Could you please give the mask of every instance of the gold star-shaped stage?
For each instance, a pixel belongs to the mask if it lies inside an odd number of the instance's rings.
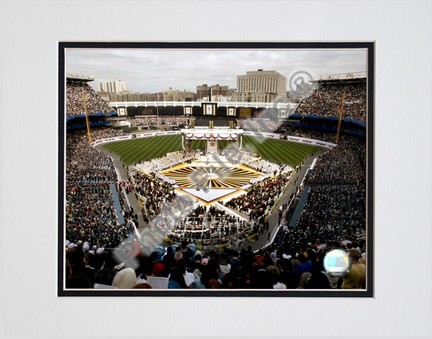
[[[233,165],[212,163],[210,164],[203,162],[194,162],[190,164],[182,164],[160,172],[161,174],[174,180],[177,193],[182,194],[186,194],[206,205],[210,205],[216,202],[237,196],[242,194],[246,188],[250,186],[250,181],[263,176],[264,174],[246,166],[241,164]]]

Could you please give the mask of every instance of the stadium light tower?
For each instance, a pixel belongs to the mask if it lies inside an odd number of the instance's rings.
[[[345,92],[343,92],[341,98],[341,102],[339,110],[339,114],[338,125],[337,129],[336,142],[335,141],[336,145],[338,142],[340,130],[342,117],[343,113],[344,104]]]
[[[90,126],[88,117],[87,104],[87,97],[83,90],[83,92],[82,96],[83,102],[84,112],[86,120],[86,124],[87,130],[88,140],[90,144],[92,141],[90,130]]]
[[[158,131],[160,127],[159,124],[160,126],[159,122],[159,118],[158,103],[158,95],[156,92],[156,102],[157,118],[157,127]]]
[[[156,106],[157,112],[157,128],[159,131],[160,125],[159,116],[158,105]]]

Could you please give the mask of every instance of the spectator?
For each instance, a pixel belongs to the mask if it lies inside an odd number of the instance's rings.
[[[279,281],[280,279],[281,273],[278,267],[274,266],[275,265],[271,265],[266,268],[266,269],[269,274],[269,278],[271,279],[271,283],[273,284],[273,289],[286,289],[287,287],[285,284]]]
[[[366,282],[366,266],[358,261],[361,257],[360,253],[357,249],[353,249],[348,251],[351,262],[351,267],[347,275],[343,278],[342,285],[342,289],[364,289]]]
[[[135,287],[137,282],[137,277],[135,271],[131,268],[125,268],[121,270],[114,276],[114,278],[112,284],[115,287],[119,289],[131,289]]]
[[[184,279],[183,273],[180,268],[176,267],[172,267],[170,271],[169,277],[168,288],[171,289],[182,289],[187,288],[187,286]]]

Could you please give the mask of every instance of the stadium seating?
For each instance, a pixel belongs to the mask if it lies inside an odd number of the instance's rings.
[[[335,281],[330,277],[322,275],[324,255],[332,249],[341,247],[361,253],[361,262],[365,262],[366,242],[364,236],[366,229],[366,145],[364,137],[341,135],[337,146],[318,158],[316,165],[305,177],[304,186],[310,189],[308,199],[295,227],[288,227],[288,218],[295,206],[296,199],[281,214],[281,221],[275,227],[275,239],[267,246],[252,252],[253,240],[268,231],[267,217],[287,186],[289,179],[282,166],[244,154],[243,164],[269,174],[267,179],[252,183],[246,194],[225,203],[226,207],[248,216],[249,220],[239,219],[219,209],[198,207],[179,220],[166,216],[172,222],[161,253],[154,247],[147,254],[144,246],[131,237],[134,233],[131,221],[136,220],[136,212],[141,213],[149,223],[151,229],[154,218],[164,213],[164,206],[177,203],[179,211],[183,206],[175,200],[176,194],[168,180],[160,180],[155,173],[189,158],[182,152],[134,165],[145,173],[129,171],[130,177],[122,182],[118,182],[116,170],[110,157],[89,144],[85,130],[68,131],[66,139],[66,212],[65,217],[66,287],[88,288],[97,287],[120,289],[111,283],[117,273],[129,267],[134,267],[136,282],[128,286],[152,288],[156,268],[164,267],[159,272],[167,288],[214,288],[237,289],[317,288],[321,289],[342,288],[342,279]],[[345,93],[345,117],[366,121],[366,87],[362,80],[336,83],[324,83],[299,105],[295,113],[303,116],[337,117],[342,94]],[[107,112],[113,110],[85,83],[67,82],[66,116],[83,114],[83,96],[87,97],[88,113]],[[273,132],[335,142],[335,135],[276,121],[247,119],[236,122],[243,128],[263,132]],[[119,192],[134,193],[145,198],[142,211],[131,211],[125,200],[127,195],[119,194],[121,209],[127,222],[121,224],[111,197],[112,184]],[[169,128],[187,123],[184,117],[134,118],[134,126],[148,127],[160,123]],[[106,128],[92,129],[93,141],[120,135],[122,131]],[[131,261],[117,262],[114,253],[120,243],[128,256],[138,258],[134,266]],[[102,280],[103,275],[111,278]]]
[[[320,83],[318,88],[314,91],[306,98],[301,101],[294,113],[302,115],[315,115],[323,117],[338,117],[342,100],[342,93],[344,96],[343,117],[364,121],[366,120],[366,81],[364,79],[357,81],[343,81],[334,83],[334,82],[329,83],[327,82]]]

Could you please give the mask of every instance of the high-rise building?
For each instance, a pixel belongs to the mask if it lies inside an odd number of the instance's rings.
[[[110,81],[102,83],[102,81],[99,85],[99,88],[100,92],[117,93],[119,94],[127,91],[126,87],[126,83],[122,80],[112,80],[114,81]]]
[[[239,101],[252,101],[271,102],[281,98],[286,98],[286,93],[287,81],[286,77],[273,70],[267,71],[260,69],[256,71],[249,71],[244,75],[237,76],[237,90],[233,95],[233,99]]]

